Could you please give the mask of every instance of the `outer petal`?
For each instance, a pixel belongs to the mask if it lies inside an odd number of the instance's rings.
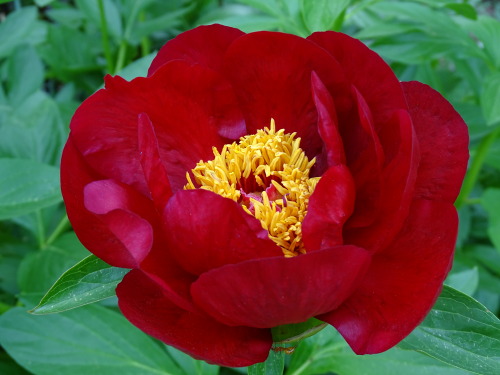
[[[346,221],[353,212],[355,197],[355,189],[354,182],[348,168],[342,165],[332,166],[326,173],[324,173],[309,200],[307,214],[302,224],[303,241],[308,251],[342,245],[343,241],[342,234],[343,226]]]
[[[193,299],[202,309],[218,320],[227,324],[236,326],[240,325],[261,328],[275,327],[279,325],[303,322],[311,317],[334,309],[349,296],[360,278],[364,275],[370,259],[369,253],[359,247],[343,246],[309,253],[291,258],[279,257],[249,261],[225,266],[210,271],[201,275],[191,288]]]
[[[467,168],[468,154],[468,137],[467,126],[460,116],[446,100],[436,91],[424,84],[417,82],[403,82],[402,85],[404,90],[419,143],[421,157],[416,186],[415,197],[420,198],[445,201],[453,203],[458,195]]]
[[[164,212],[165,230],[167,234],[167,242],[173,256],[187,271],[198,275],[213,268],[217,268],[226,264],[238,263],[246,260],[283,256],[281,249],[268,237],[267,231],[263,229],[259,221],[244,211],[236,202],[205,190],[197,190],[178,191],[170,200]]]
[[[183,310],[171,302],[159,286],[138,270],[133,270],[127,274],[117,288],[117,293],[119,300],[119,306],[124,315],[137,327],[160,340],[181,350],[196,358],[220,365],[233,367],[248,366],[265,360],[271,347],[272,341],[270,330],[265,330],[242,327],[229,327],[214,320],[208,316]]]
[[[67,210],[68,216],[81,242],[92,252],[111,265],[119,267],[130,268],[137,266],[138,260],[142,258],[149,249],[150,228],[149,223],[133,212],[137,208],[135,199],[128,200],[132,196],[122,191],[113,197],[115,203],[90,200],[87,196],[87,203],[94,212],[89,211],[84,204],[84,187],[95,180],[102,180],[101,176],[91,169],[85,162],[78,151],[74,146],[72,137],[70,136],[63,152],[61,167],[61,187]],[[138,234],[138,238],[144,240],[142,249],[137,256],[133,256],[129,246],[133,246],[133,234]],[[139,212],[146,217],[152,217],[154,210],[147,214],[148,204],[142,205],[147,200],[143,197],[140,201],[142,206]],[[140,233],[134,232],[133,228],[138,229]],[[140,223],[138,228],[134,228],[136,223]],[[131,237],[125,237],[128,232]]]
[[[166,63],[173,60],[183,60],[190,63],[196,63],[217,71],[221,71],[222,67],[223,58],[227,49],[234,40],[245,34],[240,30],[222,25],[214,24],[215,25],[201,26],[196,28],[182,33],[175,38],[167,42],[159,51],[152,63],[148,71],[148,76],[150,76]]]
[[[75,145],[90,166],[102,175],[133,186],[146,195],[149,191],[140,162],[140,154],[138,150],[138,114],[146,113],[154,125],[160,149],[160,156],[165,165],[171,187],[174,192],[185,184],[185,174],[200,160],[213,159],[212,146],[220,148],[231,139],[244,134],[245,126],[229,84],[223,82],[218,74],[199,65],[191,66],[181,61],[174,61],[165,65],[150,78],[137,78],[129,83],[119,77],[106,77],[106,89],[100,90],[85,101],[76,112],[71,123],[72,136]]]
[[[404,227],[391,246],[375,256],[368,272],[361,285],[340,308],[319,318],[335,326],[357,354],[373,354],[387,350],[404,338],[421,322],[432,307],[441,290],[443,282],[451,266],[458,225],[456,211],[452,204],[425,200],[418,200],[413,203]]]
[[[330,55],[313,43],[293,35],[269,32],[255,32],[238,38],[230,47],[225,55],[224,74],[232,83],[247,124],[247,132],[251,134],[269,124],[271,118],[275,119],[277,128],[283,128],[288,132],[297,132],[302,139],[301,146],[309,156],[314,156],[321,151],[322,143],[317,131],[317,114],[311,94],[311,73],[315,71],[332,94],[338,112],[346,112],[352,105],[348,86],[340,66]]]

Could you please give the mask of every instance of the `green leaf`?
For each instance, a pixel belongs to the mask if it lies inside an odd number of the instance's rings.
[[[59,278],[42,299],[37,307],[30,312],[36,314],[44,314],[57,313],[99,301],[111,297],[115,295],[115,288],[129,270],[121,268],[112,267],[94,255],[90,255],[69,269]]]
[[[445,5],[445,7],[452,10],[458,14],[470,19],[475,20],[477,19],[477,13],[475,9],[472,5],[465,3],[449,3]]]
[[[32,46],[28,45],[22,45],[15,49],[14,53],[7,61],[7,69],[8,73],[7,78],[7,82],[9,101],[13,106],[17,105],[21,105],[23,100],[40,88],[44,80],[44,70],[41,60]]]
[[[484,193],[481,198],[481,203],[484,208],[488,213],[489,217],[488,230],[488,234],[492,242],[496,248],[500,251],[500,189],[496,188],[489,188]]]
[[[59,189],[59,172],[58,168],[30,160],[0,158],[0,175],[4,179],[0,185],[0,219],[6,219],[25,214],[61,202],[61,195]]]
[[[414,330],[399,346],[404,349],[416,350],[453,366],[479,374],[488,375],[500,373],[500,320],[477,301],[470,297],[449,287],[445,286],[441,295],[433,308],[423,323]]]
[[[486,76],[483,82],[483,90],[481,94],[481,106],[488,125],[500,124],[500,89],[499,91],[500,83],[500,71]]]
[[[114,0],[106,0],[104,3],[104,11],[108,30],[111,36],[118,42],[121,40],[123,33],[123,29],[121,17]],[[97,1],[80,0],[76,0],[77,6],[86,17],[88,22],[100,28],[100,13]]]
[[[2,58],[10,55],[17,46],[28,43],[32,45],[37,45],[45,40],[47,28],[45,24],[42,22],[37,21],[37,11],[36,7],[24,7],[11,13],[4,21],[0,23],[0,58]]]
[[[216,365],[212,365],[200,360],[196,360],[190,356],[177,349],[170,346],[165,345],[166,350],[172,358],[182,370],[184,374],[191,375],[218,375],[219,373],[220,367]]]
[[[90,253],[85,249],[76,236],[74,232],[70,232],[61,236],[51,244],[39,251],[33,252],[24,258],[18,270],[18,282],[21,293],[20,297],[23,303],[30,308],[34,307],[40,300],[46,292],[66,270],[87,256]]]
[[[70,374],[75,375],[102,374],[111,375],[181,375],[182,373],[161,347],[148,336],[131,325],[123,316],[104,307],[93,305],[59,314],[43,316],[30,315],[22,308],[15,308],[8,311],[0,317],[0,343],[13,359],[28,370],[38,375]]]
[[[0,374],[11,375],[29,375],[29,373],[12,360],[6,353],[2,352],[0,352]]]
[[[445,282],[447,285],[459,291],[468,295],[473,295],[477,288],[479,283],[479,278],[478,267],[473,267],[475,268],[465,270],[460,272],[452,273],[448,276]]]
[[[338,19],[342,16],[349,4],[351,0],[338,0],[334,1],[328,0],[300,0],[300,6],[301,12],[304,22],[311,33],[313,32],[320,31],[332,30]]]
[[[321,332],[301,342],[291,357],[286,375],[314,375],[335,373],[339,375],[431,375],[466,375],[470,372],[453,367],[422,354],[412,351],[401,350],[397,347],[376,355],[355,355],[345,341],[333,327],[329,326]]]
[[[500,39],[500,22],[493,18],[486,16],[480,16],[477,21],[465,23],[468,31],[472,32],[483,45],[487,56],[495,67],[500,68],[500,43],[498,42]]]

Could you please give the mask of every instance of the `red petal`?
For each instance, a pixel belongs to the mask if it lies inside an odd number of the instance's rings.
[[[130,211],[126,211],[120,208],[136,209],[136,202],[121,190],[115,195],[111,194],[113,200],[108,203],[101,200],[86,198],[90,208],[99,213],[109,212],[109,216],[95,214],[86,209],[84,205],[84,187],[94,180],[98,180],[102,178],[87,165],[73,144],[71,135],[64,149],[61,165],[61,187],[67,210],[68,216],[80,240],[86,248],[111,265],[118,267],[131,268],[137,266],[138,260],[142,258],[149,249],[152,232],[150,224],[139,216]],[[144,204],[139,212],[148,217],[148,205]],[[134,246],[134,241],[141,241],[141,248],[132,250],[129,248]],[[143,203],[148,200],[143,198],[139,201]],[[137,234],[137,239],[132,238]]]
[[[178,307],[170,301],[161,288],[138,270],[133,270],[127,274],[116,290],[118,295],[120,308],[124,315],[135,325],[148,334],[187,353],[195,358],[224,366],[236,367],[247,366],[263,361],[267,358],[272,342],[270,330],[265,330],[243,327],[230,327],[220,323],[205,315],[186,311]]]
[[[183,60],[190,63],[196,63],[217,71],[221,71],[223,59],[226,51],[234,40],[245,34],[238,29],[216,24],[215,25],[201,26],[182,33],[175,38],[167,42],[159,51],[152,63],[148,71],[148,77],[154,74],[161,66],[170,61],[175,60]]]
[[[469,141],[467,127],[461,117],[453,108],[439,93],[428,86],[418,82],[403,82],[402,85],[406,96],[417,137],[419,141],[421,158],[419,166],[415,194],[416,198],[422,198],[434,200],[440,200],[453,203],[458,195],[467,167],[467,162],[469,157],[468,148]]]
[[[331,31],[314,33],[307,38],[309,40],[320,46],[331,54],[339,64],[347,77],[348,81],[352,83],[365,99],[373,114],[375,122],[379,127],[377,131],[383,126],[385,121],[391,117],[394,110],[405,109],[407,108],[399,81],[391,69],[378,54],[368,48],[360,41],[345,34]],[[390,137],[387,144],[390,145]]]
[[[395,112],[394,118],[388,121],[400,124],[398,132],[401,138],[396,155],[392,157],[380,174],[380,192],[375,191],[378,201],[376,206],[377,210],[374,214],[376,219],[369,225],[365,227],[351,227],[349,221],[345,224],[344,239],[345,243],[349,243],[375,251],[382,249],[390,243],[402,227],[404,220],[408,214],[413,195],[419,159],[418,145],[409,114],[405,111]],[[355,215],[365,215],[364,207],[357,205],[352,216],[354,221]],[[356,200],[360,199],[358,194]],[[366,193],[370,193],[369,188]]]
[[[355,189],[354,182],[348,168],[342,165],[338,165],[330,168],[321,178],[309,200],[307,214],[302,224],[303,241],[308,251],[341,245],[343,244],[342,232],[344,224],[353,211],[355,198]]]
[[[185,173],[194,167],[199,160],[209,160],[213,158],[212,146],[220,148],[227,142],[226,136],[232,139],[244,134],[245,126],[237,105],[230,85],[223,82],[218,74],[199,65],[191,66],[181,61],[173,61],[165,65],[150,78],[137,78],[128,83],[119,77],[106,78],[106,89],[100,90],[85,101],[76,112],[71,122],[72,136],[75,145],[90,166],[102,175],[135,187],[146,195],[149,191],[140,162],[140,154],[138,148],[138,115],[145,112],[154,124],[160,150],[160,156],[165,165],[172,191],[176,191],[185,184]]]
[[[302,38],[288,34],[268,32],[256,32],[239,37],[229,48],[225,56],[224,73],[232,83],[247,124],[247,132],[251,134],[269,125],[271,117],[275,119],[277,128],[284,128],[288,133],[297,132],[302,139],[301,146],[309,156],[314,156],[321,151],[322,143],[317,131],[317,114],[311,94],[311,73],[315,71],[332,94],[338,111],[346,111],[351,105],[348,88],[344,79],[344,74],[334,59],[322,49]]]
[[[195,190],[178,191],[169,201],[164,212],[165,229],[168,239],[168,245],[175,259],[189,272],[198,275],[213,268],[217,268],[226,264],[238,263],[246,260],[273,257],[282,255],[282,251],[268,236],[268,232],[263,229],[259,221],[246,212],[235,202],[211,192],[199,189]]]
[[[138,119],[138,146],[140,154],[140,161],[146,182],[148,186],[152,198],[157,208],[158,212],[162,212],[168,200],[172,193],[166,170],[160,157],[158,141],[152,123],[146,113],[141,113]]]
[[[418,200],[413,203],[404,227],[390,247],[374,256],[371,266],[361,285],[340,308],[319,318],[335,326],[357,354],[370,354],[382,352],[392,347],[405,337],[421,322],[432,307],[439,294],[444,280],[451,266],[458,225],[456,211],[452,204],[423,200]]]
[[[322,169],[326,170],[329,167],[334,165],[345,164],[346,162],[342,138],[339,133],[337,115],[334,103],[331,95],[321,80],[315,72],[312,72],[311,79],[311,88],[316,109],[318,116],[318,131],[323,143],[323,149],[322,154],[317,160],[315,166],[315,171],[319,170],[318,169],[317,165],[324,164]],[[324,171],[319,171],[319,173],[312,173],[315,175],[321,175]],[[325,160],[321,160],[323,157]]]
[[[357,285],[358,280],[364,275],[370,259],[369,253],[359,247],[343,246],[309,253],[291,258],[279,257],[255,260],[224,266],[201,275],[191,288],[193,299],[202,309],[218,320],[227,324],[236,326],[240,325],[261,328],[275,327],[279,325],[304,322],[311,317],[334,309],[348,296]]]

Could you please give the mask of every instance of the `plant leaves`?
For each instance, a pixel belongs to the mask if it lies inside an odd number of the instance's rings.
[[[332,30],[338,18],[342,16],[343,13],[349,4],[351,0],[338,0],[334,1],[328,0],[300,0],[300,7],[304,22],[310,32]]]
[[[477,301],[470,297],[449,287],[445,286],[436,304],[422,324],[415,329],[399,346],[404,349],[409,349],[424,353],[432,357],[449,364],[478,374],[487,375],[500,373],[500,320]]]
[[[30,312],[34,314],[43,314],[56,313],[93,303],[111,297],[115,295],[115,288],[129,270],[121,268],[112,267],[94,255],[90,255],[69,269],[59,278],[42,299],[39,304]]]
[[[133,326],[121,315],[101,306],[93,305],[59,314],[39,316],[29,314],[21,307],[11,309],[0,317],[0,343],[14,360],[30,371],[38,375],[69,374],[74,375],[102,374],[111,375],[179,375],[183,374],[162,348],[145,334]]]
[[[492,242],[496,248],[500,251],[500,189],[496,188],[488,188],[485,192],[481,198],[481,203],[484,208],[488,213],[489,217],[488,230],[488,234]]]
[[[28,213],[60,202],[62,199],[59,189],[59,172],[58,168],[54,167],[31,160],[0,158],[0,175],[4,179],[0,185],[0,220],[10,218]]]
[[[500,73],[498,72],[489,75],[485,77],[483,84],[483,90],[481,94],[481,106],[488,126],[489,125],[500,124],[500,89],[499,91],[500,83]]]

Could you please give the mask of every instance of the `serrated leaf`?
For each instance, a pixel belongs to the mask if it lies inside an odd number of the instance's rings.
[[[441,295],[433,308],[423,323],[414,330],[399,346],[404,349],[409,349],[424,353],[445,363],[482,375],[488,375],[500,373],[500,320],[477,301],[466,295],[449,287],[445,286]]]
[[[93,305],[59,314],[40,316],[31,315],[20,307],[9,310],[0,317],[0,343],[13,359],[32,373],[39,375],[70,374],[75,375],[102,374],[111,375],[182,375],[182,373],[162,348],[148,336],[133,326],[121,315],[104,307]]]
[[[37,315],[44,314],[56,313],[72,309],[89,304],[111,297],[115,295],[115,288],[129,270],[121,268],[112,267],[94,255],[90,255],[69,269],[59,278],[42,299],[37,307],[30,312]]]
[[[60,202],[62,199],[59,188],[59,169],[55,167],[30,160],[16,159],[0,158],[0,176],[2,176],[2,182],[0,185],[0,220],[22,215]]]
[[[492,242],[496,248],[500,251],[500,189],[496,188],[489,188],[484,193],[481,198],[481,203],[484,208],[488,213],[489,217],[488,228],[488,234]]]

